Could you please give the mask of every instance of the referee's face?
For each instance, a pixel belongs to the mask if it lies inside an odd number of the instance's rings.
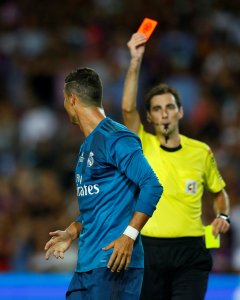
[[[166,135],[166,134],[170,136],[175,133],[179,133],[179,121],[183,116],[183,110],[177,106],[175,98],[172,94],[168,93],[160,95],[155,95],[151,100],[150,106],[150,110],[148,113],[148,119],[153,125],[157,134]]]

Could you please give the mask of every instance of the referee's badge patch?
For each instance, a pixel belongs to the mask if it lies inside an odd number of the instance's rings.
[[[197,188],[197,182],[194,180],[187,180],[186,183],[186,193],[191,194],[196,194]]]

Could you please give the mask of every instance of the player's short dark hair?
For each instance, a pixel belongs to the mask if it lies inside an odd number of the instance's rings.
[[[150,111],[151,104],[151,100],[154,96],[159,95],[161,95],[169,93],[173,95],[175,99],[176,103],[179,109],[182,105],[181,104],[180,97],[177,91],[173,88],[167,84],[163,83],[162,83],[160,84],[159,84],[150,89],[145,98],[145,103],[147,111]]]
[[[99,75],[93,70],[89,68],[80,68],[75,71],[71,72],[70,74],[66,76],[65,81],[65,88],[64,86],[65,91],[68,95],[73,94],[74,94],[79,98],[80,98],[82,102],[86,103],[88,105],[93,106],[102,107],[102,84]]]

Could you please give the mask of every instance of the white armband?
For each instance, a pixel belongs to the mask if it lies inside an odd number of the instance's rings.
[[[129,225],[128,227],[127,225],[127,227],[123,233],[125,235],[133,239],[133,240],[137,240],[136,239],[139,233],[139,231],[133,227]]]

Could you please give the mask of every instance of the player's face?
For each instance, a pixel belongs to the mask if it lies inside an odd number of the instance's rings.
[[[73,99],[71,99],[71,96],[67,96],[67,95],[64,91],[64,107],[67,113],[72,124],[78,125],[79,123],[78,117],[74,109],[73,104]]]
[[[166,134],[171,135],[172,133],[176,133],[178,132],[179,120],[182,118],[183,114],[183,110],[177,106],[176,101],[173,95],[169,93],[166,94],[154,96],[151,100],[150,106],[150,110],[147,115],[149,122],[153,124],[154,128],[155,128],[156,134]]]

